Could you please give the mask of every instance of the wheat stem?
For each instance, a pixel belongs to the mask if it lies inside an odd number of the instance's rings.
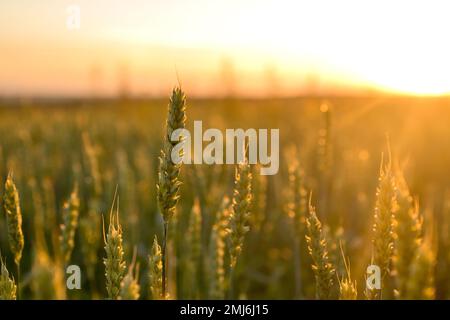
[[[167,292],[167,283],[166,285],[167,277],[167,272],[168,264],[167,253],[168,233],[168,222],[164,222],[163,247],[162,245],[162,296],[166,298]]]

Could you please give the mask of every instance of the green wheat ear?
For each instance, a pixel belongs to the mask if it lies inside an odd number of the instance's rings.
[[[181,182],[179,178],[181,163],[177,164],[173,163],[171,156],[173,148],[178,142],[171,141],[171,136],[174,131],[185,127],[186,117],[185,111],[186,109],[186,99],[183,91],[179,88],[175,88],[170,99],[168,110],[168,115],[166,125],[166,131],[163,148],[159,158],[159,167],[157,189],[157,198],[159,207],[165,223],[167,223],[173,215],[179,198],[179,189]]]
[[[120,299],[123,300],[138,300],[140,296],[140,286],[138,282],[139,276],[139,264],[136,264],[136,256],[137,252],[135,247],[132,261],[130,265],[127,273],[124,277],[121,284]]]
[[[235,184],[232,201],[232,212],[229,219],[230,247],[230,266],[232,269],[236,266],[237,260],[242,251],[245,235],[250,231],[249,223],[251,203],[252,201],[252,175],[250,166],[246,160],[245,162],[237,165],[235,173]]]
[[[335,270],[333,266],[329,261],[329,259],[326,239],[322,229],[322,225],[317,216],[314,208],[310,202],[309,209],[309,214],[306,220],[307,233],[306,238],[309,252],[313,261],[312,269],[314,273],[316,281],[316,299],[329,299],[331,295]]]
[[[293,220],[296,235],[300,235],[304,233],[305,224],[305,220],[308,208],[307,192],[304,187],[304,174],[298,162],[299,161],[294,160],[289,166],[289,186],[290,190],[288,206],[288,213],[289,217]]]
[[[393,265],[395,272],[395,276],[397,292],[397,298],[404,299],[408,293],[407,287],[409,282],[413,281],[410,274],[414,259],[422,244],[422,218],[419,212],[418,202],[413,199],[410,193],[409,188],[401,171],[397,171],[396,176],[398,209],[396,213],[396,221],[394,231],[395,247],[395,251],[393,259]]]
[[[138,282],[137,271],[133,272],[132,268],[125,276],[121,284],[120,299],[123,300],[138,300],[140,296],[140,287]]]
[[[157,236],[155,235],[152,247],[152,251],[149,257],[149,289],[152,300],[158,300],[163,299],[162,292],[162,255],[161,248],[158,243]]]
[[[1,266],[0,275],[0,300],[16,300],[16,294],[17,288],[12,275],[11,278],[2,257],[0,253],[0,262]]]
[[[162,245],[162,296],[166,298],[167,284],[167,268],[168,262],[166,254],[168,239],[169,222],[174,214],[179,198],[179,191],[181,183],[179,179],[181,163],[175,164],[172,160],[172,152],[174,147],[179,141],[171,141],[172,134],[175,130],[184,128],[186,120],[186,98],[180,87],[173,89],[168,108],[168,113],[166,125],[166,131],[161,152],[159,159],[159,166],[157,188],[157,202],[164,221],[164,235]]]
[[[63,260],[66,265],[70,260],[75,244],[75,235],[78,225],[78,221],[80,202],[78,195],[78,187],[76,184],[73,190],[68,201],[64,204],[63,211],[63,222],[64,222],[61,226],[61,237],[60,235],[61,252]]]
[[[396,193],[397,191],[394,177],[392,172],[391,157],[385,166],[382,161],[380,169],[379,182],[376,195],[376,202],[374,214],[373,233],[372,244],[373,242],[373,263],[381,268],[382,286],[383,287],[385,277],[390,274],[391,268],[391,264],[394,252],[394,230],[396,222],[395,217],[395,213],[397,209]],[[383,290],[376,290],[370,294],[374,298],[381,299]]]
[[[213,226],[211,231],[209,247],[209,288],[210,298],[215,299],[224,299],[226,291],[225,272],[225,263],[226,241],[228,230],[229,219],[231,212],[231,206],[229,198],[225,196],[222,201],[219,211],[217,214],[216,221]]]
[[[106,235],[105,244],[106,257],[104,259],[106,282],[106,287],[109,299],[115,300],[119,298],[120,290],[126,267],[126,264],[124,260],[124,254],[122,242],[122,230],[119,221],[119,206],[117,202],[117,209],[115,215],[113,212],[113,208],[111,208],[108,232]]]
[[[21,261],[22,253],[24,246],[24,238],[22,230],[22,216],[21,212],[19,194],[13,180],[12,173],[9,173],[5,184],[4,207],[6,214],[8,230],[8,236],[10,248],[14,256],[14,260],[17,266],[19,266]]]

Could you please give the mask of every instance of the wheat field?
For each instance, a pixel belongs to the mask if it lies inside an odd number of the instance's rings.
[[[1,260],[0,299],[446,299],[450,298],[450,190],[448,184],[450,99],[395,96],[358,97],[312,97],[285,99],[191,99],[177,88],[164,99],[143,100],[3,101],[0,110],[0,191],[1,196],[0,237]],[[280,168],[277,175],[261,176],[257,165],[176,165],[169,156],[174,146],[167,138],[177,128],[192,128],[193,120],[201,120],[206,128],[280,128]],[[381,269],[381,289],[366,287],[367,268],[375,264]],[[67,266],[79,266],[81,272],[80,289],[70,290],[67,285]]]

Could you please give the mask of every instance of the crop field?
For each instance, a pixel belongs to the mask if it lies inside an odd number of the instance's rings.
[[[446,299],[450,298],[450,168],[450,99],[383,95],[370,97],[317,97],[265,99],[190,99],[189,92],[176,89],[163,99],[78,100],[4,100],[0,107],[0,246],[1,254],[0,299]],[[260,165],[246,161],[236,164],[175,164],[169,156],[174,146],[168,139],[173,130],[180,128],[192,129],[194,121],[202,121],[204,129],[251,128],[279,129],[279,171],[273,175],[260,175]],[[379,286],[368,286],[372,275],[379,276]]]

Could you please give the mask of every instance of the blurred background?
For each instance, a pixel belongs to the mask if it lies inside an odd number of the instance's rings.
[[[331,94],[335,95],[389,93],[428,94],[442,94],[450,92],[450,47],[446,38],[450,25],[447,15],[448,4],[444,1],[385,1],[370,2],[353,0],[336,1],[214,0],[154,0],[40,1],[19,0],[0,2],[0,95],[5,96],[108,96],[164,96],[178,78],[190,95],[203,97],[236,95],[250,97],[315,95]]]

